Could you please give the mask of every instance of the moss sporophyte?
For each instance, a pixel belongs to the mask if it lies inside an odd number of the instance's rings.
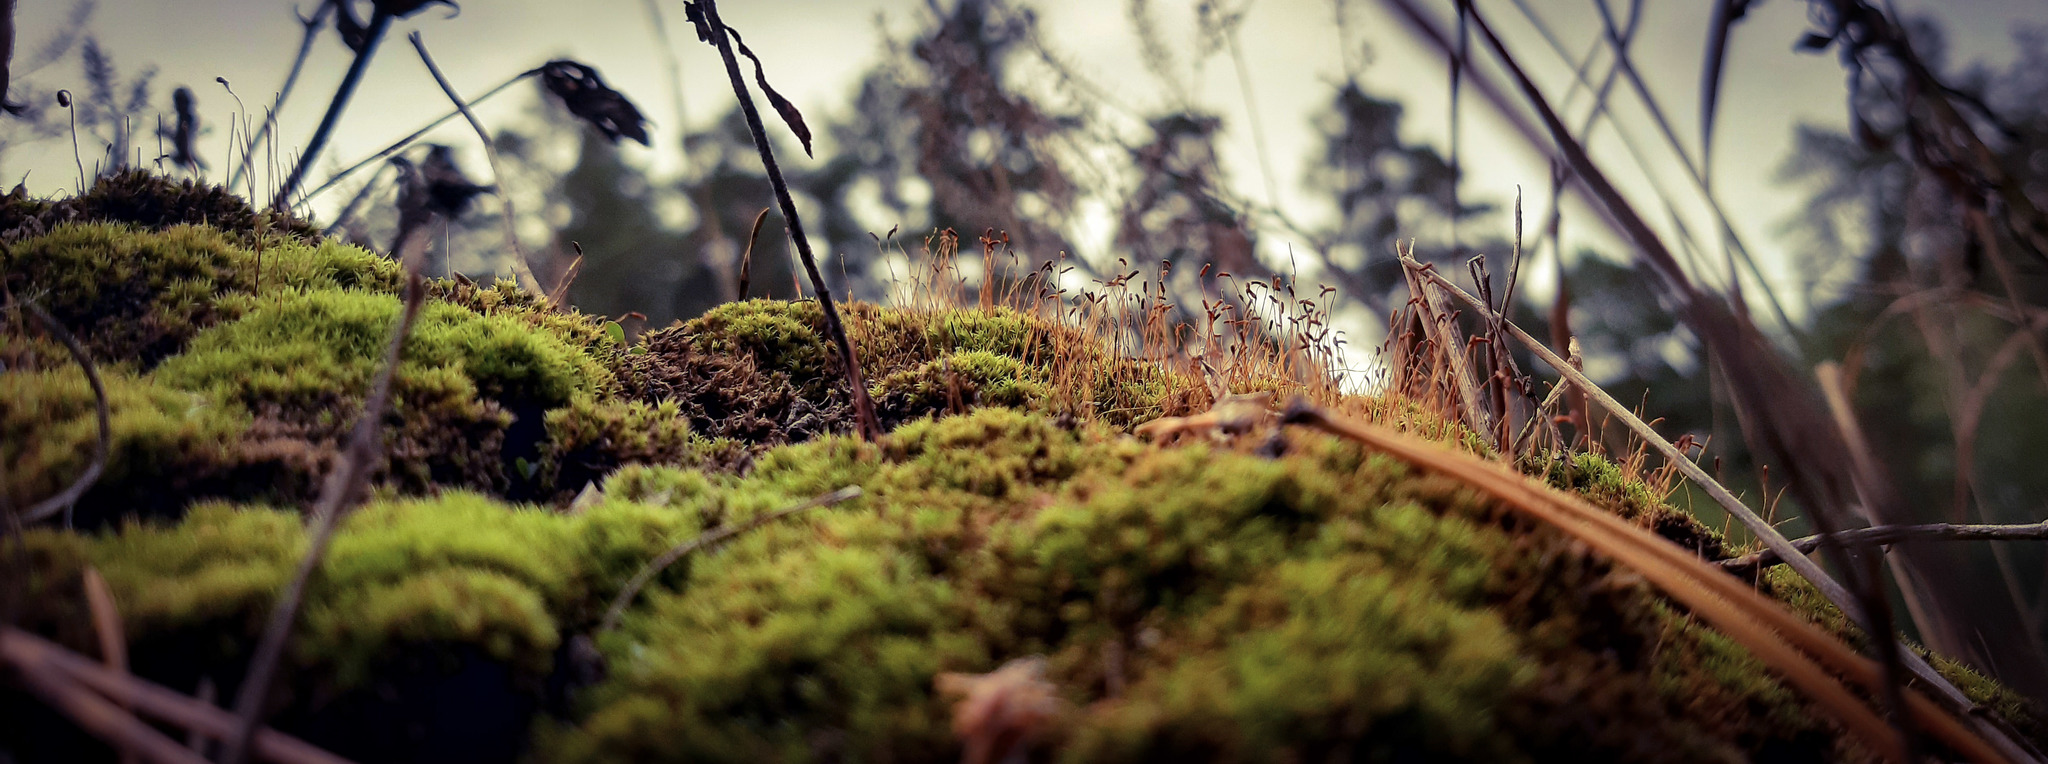
[[[366,501],[343,520],[307,592],[268,718],[275,729],[354,760],[723,761],[814,760],[952,761],[1020,752],[1030,760],[1868,760],[1878,753],[1814,695],[1641,573],[1465,481],[1339,437],[1278,423],[1274,405],[1305,393],[1331,412],[1502,462],[1468,429],[1427,404],[1320,389],[1247,352],[1214,386],[1200,369],[1049,309],[844,306],[887,437],[854,439],[849,395],[817,303],[747,300],[625,343],[605,322],[502,287],[438,281],[405,344]],[[186,694],[205,682],[231,698],[264,620],[308,542],[301,515],[346,435],[399,306],[396,266],[359,248],[272,231],[194,226],[158,221],[60,222],[11,243],[0,274],[10,294],[34,295],[90,349],[104,380],[111,438],[105,474],[76,504],[73,530],[39,524],[23,532],[16,627],[92,657],[100,644],[80,585],[89,567],[107,580],[135,676]],[[92,451],[96,402],[79,369],[28,322],[0,321],[0,452],[8,505],[25,506],[70,483]],[[1526,475],[1708,560],[1742,551],[1598,455],[1519,460]],[[15,686],[5,687],[0,750],[22,761],[109,758],[112,751]],[[667,550],[851,485],[861,497],[757,526],[659,568],[608,631],[597,626],[630,579]],[[2037,743],[2048,739],[2035,706],[1954,663],[1935,661],[1977,704]],[[1754,587],[1832,638],[1861,638],[1799,578],[1770,569]]]

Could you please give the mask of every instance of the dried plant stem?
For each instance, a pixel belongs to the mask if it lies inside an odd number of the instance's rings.
[[[95,567],[88,564],[84,570],[82,583],[95,633],[98,639],[102,660],[108,670],[124,675],[128,673],[127,644],[121,618],[110,589],[104,578]],[[121,764],[132,764],[137,760],[135,750],[122,747]],[[118,703],[123,712],[132,712],[128,703]]]
[[[35,663],[15,663],[13,674],[32,693],[62,713],[81,728],[120,749],[160,764],[209,764],[205,760],[162,733],[111,703],[105,698],[75,683],[69,682],[48,666]]]
[[[647,564],[629,580],[612,602],[601,620],[597,631],[601,634],[616,628],[619,619],[644,587],[659,573],[682,558],[698,550],[721,542],[797,513],[846,501],[860,496],[863,492],[859,486],[848,486],[789,507],[766,513],[738,525],[728,525],[702,534],[686,542],[676,545]]]
[[[436,128],[463,114],[462,109],[454,109],[371,155],[339,171],[318,186],[305,194],[305,199],[316,197],[335,186],[348,177],[366,167],[397,154]],[[468,101],[471,106],[483,103],[521,81],[541,73],[539,68],[521,73]]]
[[[93,458],[84,472],[61,492],[29,507],[22,516],[22,523],[34,523],[63,512],[68,514],[73,505],[97,480],[103,472],[109,456],[111,440],[110,411],[105,387],[89,355],[75,337],[58,320],[33,301],[23,300],[22,304],[43,326],[47,332],[57,339],[80,366],[95,396],[97,436]]]
[[[451,101],[476,132],[483,146],[497,186],[496,194],[501,202],[506,241],[513,253],[515,274],[523,288],[533,295],[542,296],[546,295],[533,273],[517,237],[515,210],[502,168],[491,136],[434,62],[424,44],[421,34],[415,30],[408,38],[426,67]]]
[[[1503,328],[1593,402],[1613,415],[1696,485],[1798,573],[1855,622],[1862,623],[1860,602],[1813,560],[1792,546],[1792,542],[1738,499],[1676,447],[1576,368],[1512,322],[1502,321]],[[1903,666],[1953,709],[1969,709],[1975,704],[1915,653],[1899,649]],[[2006,759],[2021,761],[2032,759],[2014,738],[1973,716],[1976,732],[1992,742]],[[1480,310],[1486,310],[1484,303],[1433,271],[1426,274],[1450,294]]]
[[[297,189],[309,168],[315,163],[324,148],[376,51],[393,17],[381,8],[374,11],[366,29],[363,45],[357,52],[319,125],[301,153],[291,172],[272,200],[271,207],[280,210],[289,210],[291,196]]]
[[[1347,438],[1491,494],[1507,506],[1548,523],[1634,571],[1746,648],[1833,716],[1876,753],[1895,761],[1910,761],[1903,739],[1829,671],[1836,672],[1875,692],[1887,683],[1880,667],[1785,608],[1687,550],[1577,498],[1537,484],[1494,463],[1385,428],[1342,419],[1298,401],[1288,411],[1284,420]],[[2002,761],[2001,753],[1958,720],[1915,691],[1902,690],[1903,709],[1917,725],[1972,761]]]
[[[236,698],[235,710],[241,725],[239,732],[227,739],[220,764],[239,764],[258,730],[267,695],[310,579],[319,566],[347,505],[361,490],[380,449],[382,422],[404,341],[424,301],[424,284],[418,268],[418,247],[408,244],[401,258],[408,274],[404,303],[384,353],[383,364],[365,400],[365,404],[348,443],[327,476],[313,510],[307,549],[287,586],[278,599]]]
[[[276,124],[275,114],[279,113],[292,91],[314,44],[325,25],[328,15],[334,11],[337,3],[347,0],[320,0],[313,15],[299,19],[303,29],[303,35],[293,63],[268,112],[271,116],[265,120],[261,128],[250,135],[244,149],[245,159],[253,154],[263,139],[267,137]],[[241,165],[230,164],[234,169],[225,187],[232,190],[240,180],[247,165],[246,161]],[[250,193],[254,197],[253,187]]]
[[[1989,541],[2048,540],[2048,521],[2028,524],[1953,524],[1947,523],[1879,526],[1841,531],[1835,535],[1845,544],[1888,545],[1908,540]],[[1755,571],[1784,563],[1775,551],[1767,549],[1744,556],[1721,561],[1717,564],[1732,571]],[[1816,535],[1792,541],[1793,546],[1803,552],[1810,552],[1820,547],[1822,539]]]
[[[226,739],[238,729],[237,719],[216,707],[130,675],[116,672],[32,634],[10,627],[0,627],[0,664],[44,668],[51,681],[79,691],[91,690],[135,709],[145,715],[214,739]],[[286,764],[348,764],[346,760],[296,739],[267,728],[258,731],[254,752],[263,759]]]
[[[840,352],[855,408],[856,418],[861,436],[870,441],[879,441],[883,433],[863,378],[860,361],[848,337],[831,292],[820,272],[785,179],[776,161],[758,110],[747,88],[729,37],[729,31],[718,14],[715,0],[698,0],[697,4],[710,31],[711,42],[719,51],[753,139],[759,151],[782,213],[822,308],[827,330]]]

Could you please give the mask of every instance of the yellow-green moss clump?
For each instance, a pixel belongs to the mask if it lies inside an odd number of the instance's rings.
[[[879,444],[853,440],[850,399],[815,302],[732,303],[625,348],[610,327],[505,286],[438,280],[405,349],[370,500],[344,521],[304,603],[271,717],[283,730],[361,761],[959,761],[963,745],[940,675],[981,673],[1035,655],[1054,708],[1031,722],[1028,760],[1831,761],[1870,756],[1738,645],[1558,532],[1503,512],[1468,487],[1321,435],[1290,431],[1277,458],[1205,442],[1164,449],[1130,437],[1132,423],[1197,411],[1210,394],[1200,381],[1119,355],[1086,334],[1018,311],[846,309],[871,390],[892,433]],[[11,294],[40,300],[86,342],[105,376],[114,435],[108,473],[77,507],[77,531],[46,523],[26,533],[17,623],[90,655],[96,643],[80,586],[88,566],[104,574],[120,609],[136,674],[184,692],[207,682],[231,699],[274,599],[306,548],[303,508],[356,416],[398,309],[397,270],[376,255],[336,244],[132,221],[64,223],[18,235],[0,271]],[[95,438],[93,393],[50,338],[13,313],[0,323],[0,446],[8,505],[20,507],[54,493],[84,469]],[[1725,554],[1720,538],[1603,459],[1580,456],[1529,461],[1523,469],[1712,558]],[[0,687],[1,759],[112,761],[116,756],[28,696]],[[597,631],[606,607],[639,568],[674,545],[851,484],[863,497],[779,521],[678,561],[631,601],[615,631]],[[1347,407],[1384,423],[1486,453],[1473,434],[1406,401],[1348,401]],[[2038,739],[2044,728],[2030,703],[1939,660],[1986,707]],[[1767,572],[1762,589],[1848,637],[1847,624],[1780,571]]]

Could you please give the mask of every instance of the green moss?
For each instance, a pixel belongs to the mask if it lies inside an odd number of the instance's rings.
[[[234,444],[249,425],[249,418],[237,409],[221,407],[202,396],[162,386],[117,370],[103,370],[112,436],[104,474],[78,505],[81,525],[112,512],[137,511],[147,514],[182,510],[180,498],[212,488],[236,463]],[[82,372],[75,367],[41,372],[18,371],[0,374],[0,460],[7,464],[4,487],[9,506],[23,507],[53,495],[73,482],[90,465],[99,436],[94,395]]]
[[[114,170],[98,177],[91,188],[76,197],[54,200],[32,199],[21,185],[0,201],[0,231],[38,233],[72,221],[117,222],[155,231],[181,225],[204,225],[251,242],[276,235],[302,241],[316,239],[319,232],[307,222],[270,210],[259,211],[223,187],[187,179],[179,180],[134,168]]]
[[[37,299],[81,339],[101,363],[138,363],[143,369],[178,351],[201,330],[236,316],[243,304],[222,298],[288,289],[356,288],[395,292],[399,276],[395,265],[363,250],[333,242],[314,244],[277,240],[255,249],[213,228],[186,226],[155,232],[138,231],[121,225],[96,223],[58,226],[52,232],[14,244],[0,263],[0,278],[13,293]]]
[[[1567,459],[1532,457],[1524,462],[1523,469],[1538,475],[1554,487],[1577,495],[1595,505],[1614,513],[1710,559],[1721,559],[1727,556],[1724,540],[1720,533],[1700,523],[1689,514],[1668,504],[1639,480],[1629,477],[1618,465],[1596,454],[1576,452]]]
[[[293,408],[322,407],[363,394],[379,363],[400,308],[397,298],[380,294],[334,290],[282,294],[281,299],[252,301],[245,317],[196,337],[189,352],[167,361],[157,375],[167,383],[251,406],[273,404]],[[450,402],[481,396],[506,404],[519,403],[550,407],[565,405],[576,392],[589,392],[609,377],[593,360],[548,334],[535,332],[508,316],[482,316],[445,302],[425,305],[404,346],[397,386],[431,390]]]
[[[754,299],[722,305],[684,324],[683,332],[693,337],[701,350],[715,355],[751,357],[760,370],[785,374],[795,383],[807,388],[830,384],[826,381],[828,353],[822,310],[815,301],[788,302],[762,299]]]
[[[627,464],[730,468],[743,456],[743,449],[730,441],[706,439],[694,434],[676,402],[667,402],[653,406],[637,401],[601,401],[588,397],[578,397],[568,406],[546,413],[547,441],[539,469],[541,483],[572,491],[599,481]]]
[[[509,665],[538,693],[563,629],[586,628],[637,567],[698,526],[689,514],[630,502],[608,501],[575,516],[512,507],[472,494],[453,492],[439,499],[373,503],[345,520],[308,594],[292,657],[296,670],[340,690],[360,687],[405,655],[453,655],[468,646]],[[30,532],[27,543],[38,564],[28,592],[37,604],[27,622],[50,625],[61,640],[89,645],[91,636],[76,593],[79,571],[88,563],[100,568],[114,593],[140,664],[182,660],[230,668],[250,649],[274,600],[303,552],[304,534],[296,514],[212,504],[197,506],[178,525],[135,525],[97,539],[45,531]],[[201,638],[212,647],[198,655],[179,654]]]

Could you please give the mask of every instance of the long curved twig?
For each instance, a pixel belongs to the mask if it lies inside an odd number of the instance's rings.
[[[673,547],[644,566],[622,589],[609,606],[597,630],[600,635],[616,627],[625,610],[653,577],[682,558],[698,550],[760,527],[793,514],[846,501],[863,495],[860,486],[848,486],[789,507],[763,514],[739,525],[729,525],[707,532]]]
[[[34,523],[62,512],[68,514],[75,503],[97,480],[103,472],[109,456],[111,441],[110,413],[106,391],[94,364],[80,343],[61,323],[34,301],[22,300],[23,305],[65,348],[82,369],[95,396],[97,424],[97,439],[93,459],[85,471],[64,490],[28,508],[21,518],[24,523]]]

